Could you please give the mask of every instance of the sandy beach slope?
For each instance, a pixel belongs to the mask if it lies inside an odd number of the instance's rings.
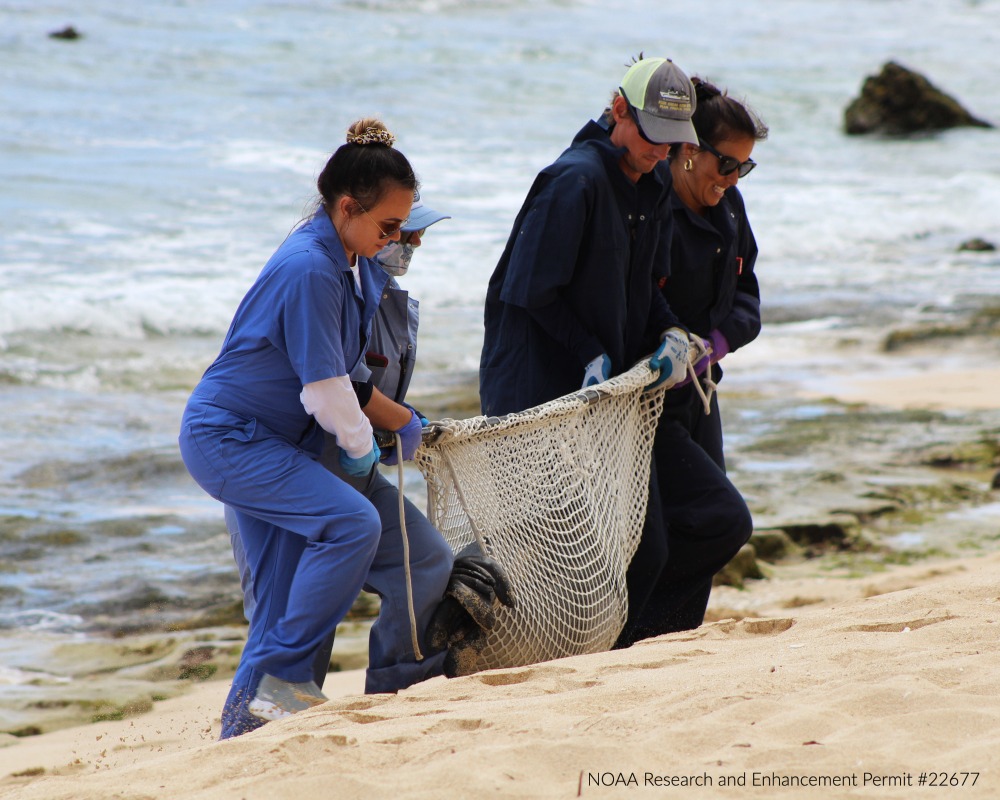
[[[713,593],[710,622],[695,631],[666,636],[619,651],[485,673],[454,680],[434,679],[394,696],[364,696],[361,671],[330,674],[326,687],[331,702],[233,741],[216,742],[226,681],[209,681],[141,716],[0,741],[0,797],[28,800],[184,799],[281,800],[288,798],[574,798],[682,797],[701,798],[996,798],[1000,792],[1000,552],[972,558],[929,560],[853,578],[805,566],[777,568],[770,580],[748,582],[745,591],[719,586]],[[838,400],[900,407],[989,408],[1000,391],[1000,370],[933,380],[921,375],[841,382]],[[737,608],[749,611],[746,619],[718,619]]]
[[[127,798],[413,798],[468,797],[527,798],[665,796],[708,798],[813,796],[911,798],[941,779],[965,784],[931,790],[937,798],[997,797],[1000,787],[1000,554],[905,567],[877,576],[837,583],[839,598],[764,618],[709,623],[697,630],[649,640],[630,649],[422,684],[394,696],[362,696],[360,673],[331,674],[331,702],[228,743],[214,742],[225,685],[212,682],[139,718],[32,737],[0,751],[0,797],[40,800]],[[787,588],[799,594],[810,589],[800,584]],[[823,599],[821,580],[810,587]]]

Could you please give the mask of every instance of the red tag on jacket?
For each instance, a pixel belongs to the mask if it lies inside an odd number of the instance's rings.
[[[738,275],[742,275],[743,265],[743,258],[738,256],[737,258],[736,256],[737,272]]]

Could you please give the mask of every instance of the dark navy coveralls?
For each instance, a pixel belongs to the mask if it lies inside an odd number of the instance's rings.
[[[625,371],[656,348],[663,330],[680,324],[653,280],[668,273],[673,219],[670,204],[672,177],[668,168],[659,168],[632,183],[618,165],[624,149],[612,146],[606,125],[593,121],[580,130],[569,149],[538,175],[515,221],[508,243],[489,283],[485,311],[485,338],[480,370],[480,391],[483,414],[500,415],[520,411],[580,389],[587,362],[604,352],[612,360],[612,375]],[[645,525],[633,565],[644,564],[638,579],[628,575],[629,619],[638,616],[667,560],[666,533],[660,505],[656,466],[653,462]]]
[[[485,308],[485,336],[480,368],[480,393],[483,414],[502,415],[523,410],[580,389],[587,363],[604,352],[612,360],[612,374],[619,374],[656,349],[661,332],[678,323],[652,281],[654,265],[669,260],[671,217],[669,202],[669,170],[643,175],[635,184],[625,176],[618,163],[625,149],[613,147],[604,126],[592,120],[578,133],[569,149],[538,175],[516,219],[508,242],[489,283]]]
[[[631,586],[652,583],[651,597],[637,618],[631,617],[618,643],[624,645],[649,636],[697,627],[703,620],[714,576],[752,535],[751,514],[737,488],[726,478],[720,413],[716,397],[707,416],[699,396],[691,383],[668,391],[654,447],[654,458],[667,532],[667,566],[657,577],[647,566],[659,560],[634,558],[629,577]],[[705,217],[694,213],[674,194],[671,201],[675,222],[669,276],[661,274],[663,294],[688,330],[706,339],[712,329],[722,332],[733,351],[753,340],[761,330],[759,289],[754,269],[758,251],[739,190],[734,185],[717,206],[708,208]],[[711,368],[714,381],[719,382],[723,372],[717,363]]]

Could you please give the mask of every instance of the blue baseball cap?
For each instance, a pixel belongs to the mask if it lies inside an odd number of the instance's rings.
[[[402,225],[401,230],[405,232],[410,232],[424,229],[432,225],[441,220],[451,218],[450,215],[443,214],[429,207],[422,202],[418,194],[411,208],[410,214],[407,220]]]

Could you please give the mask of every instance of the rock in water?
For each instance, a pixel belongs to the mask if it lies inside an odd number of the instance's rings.
[[[959,251],[982,252],[994,252],[997,248],[995,244],[978,237],[970,239],[960,244]]]
[[[71,25],[59,30],[50,32],[49,37],[51,38],[69,40],[75,40],[80,38],[83,36]]]
[[[876,133],[890,135],[902,135],[920,132],[938,131],[960,126],[993,127],[990,123],[975,118],[953,98],[933,86],[925,77],[894,62],[887,62],[879,75],[866,77],[860,96],[850,103],[845,112],[845,129],[848,134]]]

